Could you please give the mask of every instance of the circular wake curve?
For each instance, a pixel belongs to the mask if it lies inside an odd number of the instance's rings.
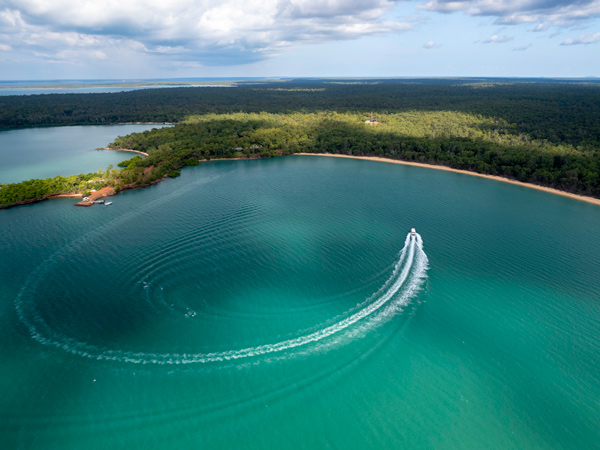
[[[237,210],[207,224],[197,227],[192,231],[185,234],[155,249],[154,253],[150,254],[144,249],[140,249],[139,253],[135,253],[131,256],[139,263],[133,268],[125,269],[125,274],[133,274],[140,275],[143,279],[153,277],[161,272],[164,268],[165,261],[170,261],[172,256],[176,254],[180,257],[189,257],[192,252],[198,252],[201,247],[197,240],[201,236],[206,239],[213,239],[218,233],[222,233],[222,225],[227,224],[230,233],[236,230],[241,229],[251,220],[257,216],[258,212],[254,206],[248,206],[241,211]]]
[[[420,235],[412,236],[408,234],[391,277],[376,293],[360,305],[358,310],[339,321],[314,332],[275,343],[234,350],[206,353],[153,353],[126,351],[107,349],[85,343],[59,334],[52,330],[36,310],[35,306],[23,301],[23,289],[16,300],[16,307],[19,318],[28,328],[33,338],[42,344],[56,347],[73,354],[99,360],[145,364],[183,364],[221,362],[241,359],[276,353],[320,343],[335,335],[340,335],[359,322],[363,322],[362,331],[376,327],[401,310],[420,289],[425,278],[428,265],[427,257],[422,248],[422,240]],[[354,337],[357,333],[347,333],[346,336]]]

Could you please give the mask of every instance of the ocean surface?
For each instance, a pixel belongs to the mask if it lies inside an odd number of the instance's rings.
[[[97,151],[96,149],[105,147],[117,137],[154,128],[161,128],[165,125],[105,125],[101,126],[82,126],[38,128],[0,131],[0,184],[16,183],[34,178],[43,179],[59,175],[66,176],[94,172],[100,169],[104,170],[111,164],[116,167],[119,162],[135,157],[135,153],[110,150]]]
[[[600,207],[525,188],[459,174],[384,163],[310,156],[290,156],[271,160],[209,162],[183,169],[181,176],[142,190],[124,192],[112,198],[113,205],[75,208],[73,199],[61,199],[0,211],[0,441],[5,449],[323,449],[599,449],[600,441]]]

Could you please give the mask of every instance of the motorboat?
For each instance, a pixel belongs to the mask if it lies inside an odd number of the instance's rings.
[[[105,206],[111,205],[113,203],[109,201],[109,202],[104,203]]]
[[[416,236],[417,234],[415,228],[411,228],[410,235],[412,236]]]

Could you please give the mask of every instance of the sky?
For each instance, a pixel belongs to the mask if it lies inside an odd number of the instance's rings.
[[[103,79],[130,79],[214,77],[578,77],[600,76],[600,0],[411,0],[46,0],[0,0],[0,80]]]

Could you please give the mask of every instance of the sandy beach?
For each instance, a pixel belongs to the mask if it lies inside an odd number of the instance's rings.
[[[592,197],[574,194],[547,187],[522,182],[498,176],[482,174],[448,167],[421,163],[402,161],[379,157],[357,156],[323,153],[295,153],[295,155],[312,156],[322,156],[343,158],[367,160],[420,167],[457,173],[489,179],[542,191],[566,197],[600,206],[600,199]]]
[[[204,159],[200,159],[197,161],[201,162],[222,161],[246,160],[255,160],[264,159],[266,158],[254,157],[250,158],[245,156],[244,157],[226,158],[218,158]]]
[[[82,198],[82,194],[80,193],[64,193],[60,194],[52,194],[47,197],[48,199],[55,198]]]
[[[171,122],[122,122],[117,124],[121,125],[175,125],[175,123]]]
[[[146,156],[146,157],[149,156],[148,153],[143,152],[130,149],[122,148],[114,148],[106,147],[105,150],[111,150],[127,152],[131,152],[140,154]]]

